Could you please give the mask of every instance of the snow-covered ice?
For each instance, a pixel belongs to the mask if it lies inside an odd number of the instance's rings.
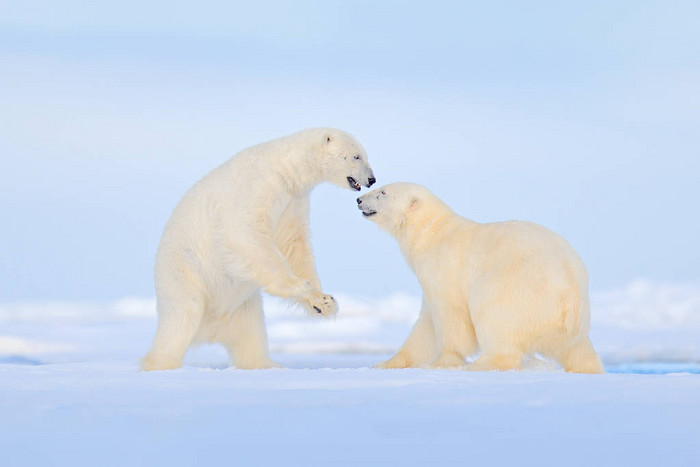
[[[372,370],[370,366],[391,354],[407,335],[421,304],[417,297],[398,295],[379,300],[337,296],[341,309],[336,321],[317,320],[272,299],[267,302],[270,343],[274,358],[288,369],[261,371],[229,370],[224,350],[210,345],[189,352],[184,369],[146,374],[137,370],[137,360],[147,349],[156,323],[153,299],[127,299],[112,303],[17,303],[0,305],[0,465],[290,465],[468,465],[477,461],[489,465],[655,465],[700,466],[700,285],[666,285],[639,281],[621,289],[593,295],[593,339],[610,373],[605,375],[570,375],[546,361],[530,360],[527,371],[500,373],[415,370]]]

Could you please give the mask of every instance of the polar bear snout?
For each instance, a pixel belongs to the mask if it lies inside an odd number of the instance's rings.
[[[377,212],[371,205],[370,207],[371,201],[363,204],[363,200],[364,196],[362,197],[358,197],[356,201],[357,201],[358,207],[362,212],[363,216],[368,217],[375,215]]]
[[[365,217],[370,217],[376,215],[381,208],[384,217],[387,215],[387,205],[384,203],[387,197],[386,186],[373,190],[357,198],[358,209],[360,209]],[[389,208],[389,215],[391,216],[390,210]]]
[[[361,186],[363,185],[369,188],[376,182],[376,178],[371,174],[367,179],[367,181],[361,184],[354,177],[350,176],[347,177],[347,180],[351,188],[357,191],[361,191]]]

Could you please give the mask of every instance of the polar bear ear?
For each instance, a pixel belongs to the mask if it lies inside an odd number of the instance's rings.
[[[413,197],[409,205],[409,211],[410,211],[414,210],[420,206],[422,201],[421,199],[417,197]]]

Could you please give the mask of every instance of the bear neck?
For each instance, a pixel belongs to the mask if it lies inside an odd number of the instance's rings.
[[[435,205],[422,210],[425,214],[418,212],[406,217],[397,234],[397,239],[406,258],[411,262],[425,254],[434,255],[434,250],[456,235],[461,225],[471,225],[475,223],[457,215],[448,207],[444,205]]]
[[[449,223],[449,213],[442,211],[436,212],[431,210],[430,214],[423,214],[422,212],[416,212],[406,215],[398,230],[397,235],[399,241],[402,246],[402,250],[412,255],[417,251],[422,249],[422,245],[428,240],[433,244],[436,235],[441,235],[442,232]],[[421,211],[425,209],[421,207]]]
[[[280,176],[280,181],[288,193],[295,196],[299,196],[307,194],[318,184],[323,181],[322,171],[314,156],[313,151],[301,151],[292,153],[285,154],[279,162],[279,169],[277,172]]]

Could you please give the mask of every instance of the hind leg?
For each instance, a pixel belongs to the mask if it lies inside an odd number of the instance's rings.
[[[239,369],[263,369],[279,367],[268,355],[268,344],[261,295],[259,290],[227,317],[221,328],[217,331],[216,340],[224,345],[228,352],[232,363]]]
[[[580,339],[572,346],[558,356],[559,361],[566,371],[577,373],[586,373],[599,374],[605,372],[602,363],[589,338],[585,337]]]
[[[186,353],[198,329],[204,314],[204,302],[201,298],[181,297],[170,297],[166,299],[158,298],[158,325],[151,349],[141,360],[141,368],[146,371],[174,369],[181,367]]]

